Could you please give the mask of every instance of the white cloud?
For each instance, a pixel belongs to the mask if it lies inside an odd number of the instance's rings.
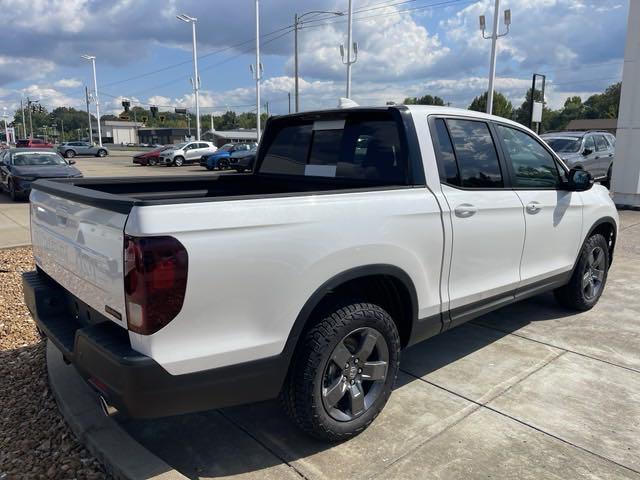
[[[73,78],[69,78],[71,79],[61,79],[55,82],[54,81],[54,86],[61,88],[76,88],[81,86],[82,82],[80,80]]]

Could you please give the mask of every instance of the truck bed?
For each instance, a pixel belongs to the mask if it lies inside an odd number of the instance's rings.
[[[33,188],[53,195],[104,209],[126,214],[135,206],[172,204],[276,196],[314,194],[325,192],[348,191],[377,188],[397,188],[401,185],[393,186],[368,180],[362,181],[351,179],[312,177],[291,177],[275,175],[245,174],[222,174],[218,176],[186,176],[106,178],[44,180],[36,181]]]

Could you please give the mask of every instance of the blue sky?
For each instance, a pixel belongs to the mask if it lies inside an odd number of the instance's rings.
[[[254,86],[248,66],[254,62],[254,0],[0,0],[5,26],[0,32],[0,108],[6,107],[10,114],[19,104],[21,95],[39,99],[49,108],[65,105],[83,108],[84,84],[91,84],[90,64],[79,56],[83,53],[96,54],[102,111],[109,114],[120,110],[122,96],[145,105],[192,107],[193,101],[189,79],[192,71],[190,26],[177,20],[174,15],[184,12],[197,18],[202,112],[222,112],[228,107],[239,111],[250,110],[254,101]],[[465,107],[487,87],[490,41],[482,39],[478,27],[478,15],[487,14],[487,25],[491,25],[494,0],[354,0],[354,39],[359,43],[359,58],[353,69],[353,99],[362,104],[381,104],[427,93],[441,96],[455,106]],[[521,103],[534,71],[549,76],[547,100],[553,108],[560,106],[568,95],[581,95],[583,99],[621,78],[628,0],[501,0],[501,11],[509,7],[513,13],[510,34],[499,41],[497,90],[505,93],[514,104]],[[261,0],[261,25],[264,72],[263,96],[274,113],[287,112],[287,92],[293,92],[293,35],[290,28],[294,14],[314,10],[346,11],[348,0]],[[341,62],[338,45],[346,41],[346,17],[310,16],[300,33],[301,104],[303,109],[333,107],[345,91],[345,69]]]

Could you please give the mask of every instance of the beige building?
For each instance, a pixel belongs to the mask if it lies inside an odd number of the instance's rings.
[[[139,143],[138,130],[140,127],[144,127],[144,123],[138,122],[111,120],[106,120],[102,122],[102,135],[104,143],[123,144],[133,143],[137,144]]]

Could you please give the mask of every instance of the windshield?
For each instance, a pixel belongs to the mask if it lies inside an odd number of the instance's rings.
[[[220,150],[225,151],[229,151],[233,148],[233,144],[226,144],[221,147],[220,146]]]
[[[44,152],[21,152],[19,153],[15,153],[13,157],[13,164],[16,166],[24,166],[49,165],[47,166],[56,165],[67,165],[67,162],[57,154]]]
[[[551,138],[543,138],[548,145],[557,153],[574,153],[579,152],[581,144],[581,137],[555,137]]]
[[[182,143],[174,145],[170,148],[177,150],[182,149],[187,145],[188,145],[188,142],[184,142],[186,143]]]

